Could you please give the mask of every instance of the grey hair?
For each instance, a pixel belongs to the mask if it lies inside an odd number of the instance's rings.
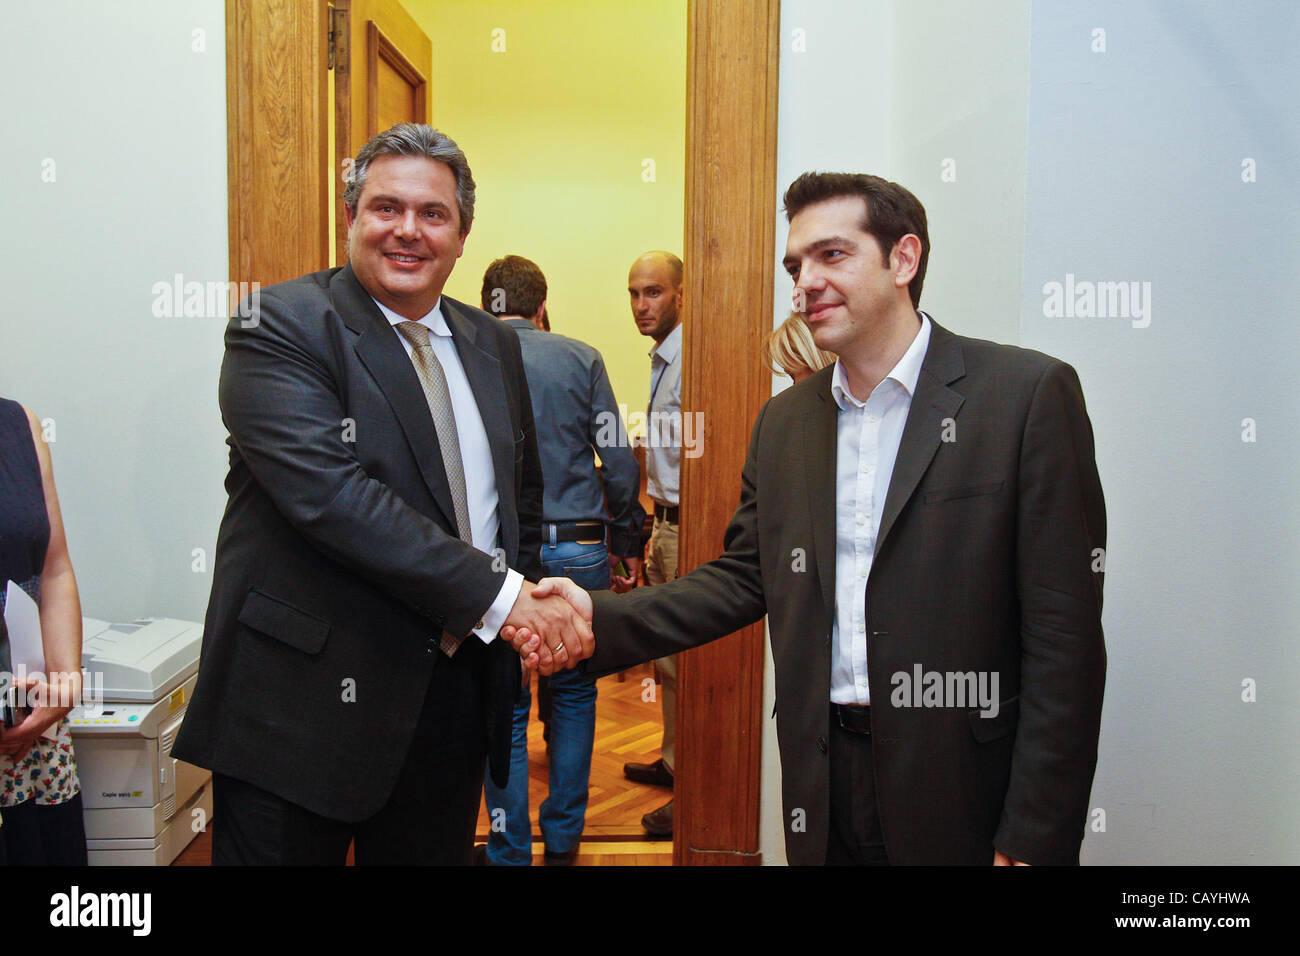
[[[457,144],[443,133],[425,124],[400,123],[368,140],[359,151],[348,173],[343,199],[349,211],[355,215],[359,198],[364,186],[370,162],[378,156],[387,155],[422,156],[446,164],[454,174],[461,235],[467,233],[473,220],[476,186],[466,157]]]

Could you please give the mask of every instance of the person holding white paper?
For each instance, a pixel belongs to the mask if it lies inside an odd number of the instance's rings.
[[[46,673],[27,675],[15,682],[19,707],[9,725],[0,726],[0,862],[12,865],[87,865],[87,856],[80,790],[67,715],[81,697],[81,612],[75,576],[70,561],[53,477],[49,449],[36,416],[20,404],[0,397],[0,612],[11,580],[37,603]],[[0,627],[0,662],[9,662],[8,629]]]

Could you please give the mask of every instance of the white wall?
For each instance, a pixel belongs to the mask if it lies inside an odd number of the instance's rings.
[[[926,208],[932,250],[920,305],[942,325],[960,334],[1011,344],[1019,343],[1020,268],[1024,241],[1024,193],[1027,131],[1026,120],[1029,68],[1029,0],[1000,0],[996,3],[972,3],[967,0],[898,0],[894,6],[893,101],[888,178],[909,187]]]
[[[193,548],[204,548],[209,566],[223,503],[224,434],[215,400],[221,352],[224,317],[155,317],[153,285],[180,273],[188,280],[227,280],[226,144],[224,14],[223,0],[135,0],[127,5],[45,0],[5,6],[5,55],[0,60],[0,86],[6,90],[4,151],[0,151],[0,179],[9,185],[5,228],[0,234],[0,254],[7,285],[0,322],[0,394],[22,402],[53,423],[55,476],[85,614],[118,621],[150,613],[202,620],[210,575],[191,571]]]
[[[1300,7],[1288,2],[1216,3],[1100,0],[1083,8],[1061,0],[1034,3],[1026,248],[1022,321],[1022,344],[1068,359],[1080,371],[1093,423],[1109,521],[1104,613],[1109,669],[1093,807],[1105,813],[1105,829],[1087,835],[1083,859],[1092,863],[1295,864],[1300,855],[1296,794],[1300,771],[1297,635],[1300,630],[1300,474],[1294,441],[1300,426],[1295,390],[1300,348],[1294,312],[1300,297],[1300,232],[1295,185],[1300,153],[1295,93],[1300,87]],[[1050,316],[1043,287],[1069,275],[1080,281],[1149,283],[1148,315]],[[1243,700],[1246,680],[1255,682],[1255,702]]]

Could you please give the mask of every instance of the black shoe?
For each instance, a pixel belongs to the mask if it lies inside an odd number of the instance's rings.
[[[641,821],[644,828],[651,837],[662,838],[670,838],[673,833],[673,801],[669,800],[667,804],[643,816]]]
[[[576,846],[570,850],[562,852],[552,851],[547,848],[544,852],[544,864],[548,866],[573,866],[579,849]]]
[[[472,862],[472,866],[489,866],[491,865],[487,857],[487,848],[486,844],[476,844],[473,851]]]
[[[623,771],[626,778],[639,783],[671,787],[673,786],[673,773],[667,768],[662,757],[652,763],[625,763]]]

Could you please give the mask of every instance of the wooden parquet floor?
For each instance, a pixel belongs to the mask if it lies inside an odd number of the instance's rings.
[[[576,862],[580,865],[624,865],[671,864],[672,840],[648,841],[640,817],[666,803],[672,792],[667,788],[637,784],[624,778],[622,770],[624,762],[650,762],[658,758],[662,732],[661,706],[656,695],[649,694],[647,682],[654,682],[650,663],[625,671],[621,682],[616,674],[598,680],[597,713],[586,823]],[[537,810],[548,791],[549,765],[542,736],[543,725],[537,718],[537,695],[534,683],[533,706],[528,733],[530,810],[533,824],[534,864],[542,863],[543,847],[537,820]],[[480,810],[478,842],[486,841],[490,823],[484,806]]]
[[[650,762],[658,758],[662,729],[661,707],[657,700],[647,700],[647,680],[652,681],[652,666],[648,664],[626,671],[622,682],[616,674],[598,680],[597,714],[586,826],[576,861],[577,865],[669,865],[672,861],[672,840],[649,841],[640,823],[641,816],[665,803],[672,795],[670,789],[633,783],[623,777],[622,768],[626,761]],[[534,864],[542,864],[543,845],[536,821],[537,809],[547,793],[549,768],[540,723],[536,718],[537,693],[534,685],[532,717],[529,724],[530,801],[534,838]],[[209,865],[211,856],[211,831],[202,832],[171,865]],[[490,827],[485,807],[480,809],[477,842],[485,842]]]

